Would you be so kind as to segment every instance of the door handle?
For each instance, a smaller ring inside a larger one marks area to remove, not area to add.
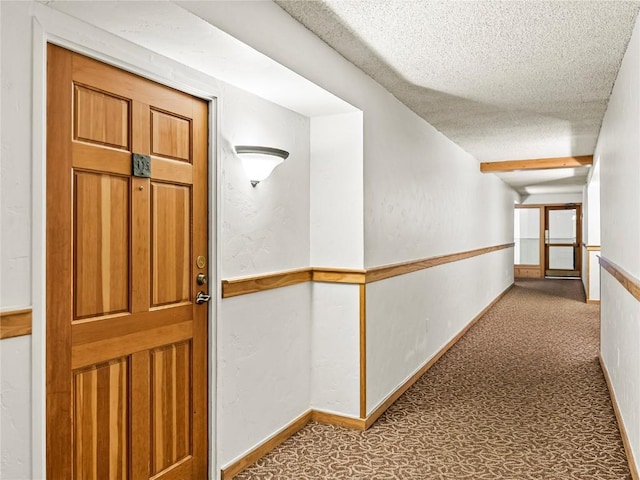
[[[210,301],[212,295],[206,294],[202,291],[199,291],[196,296],[195,301],[196,304],[202,304]]]

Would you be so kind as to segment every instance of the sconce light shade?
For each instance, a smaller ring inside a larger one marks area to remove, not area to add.
[[[277,166],[281,164],[289,155],[287,151],[270,147],[254,146],[236,146],[235,150],[242,162],[243,167],[253,186],[254,187],[261,181],[267,178]]]

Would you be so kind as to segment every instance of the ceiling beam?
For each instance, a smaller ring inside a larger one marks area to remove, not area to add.
[[[584,156],[578,156],[550,158],[504,161],[492,162],[484,162],[480,163],[480,168],[481,172],[485,173],[506,172],[524,170],[536,170],[547,169],[568,168],[584,166],[593,164],[593,155],[588,155]]]

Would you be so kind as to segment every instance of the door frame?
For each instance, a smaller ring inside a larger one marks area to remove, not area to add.
[[[566,278],[579,278],[582,271],[582,253],[581,249],[582,241],[582,203],[574,203],[576,204],[554,205],[546,205],[543,210],[544,218],[544,234],[542,239],[544,251],[544,256],[543,273],[545,278],[549,265],[549,244],[547,244],[546,234],[548,227],[549,212],[552,210],[576,210],[576,242],[577,246],[573,245],[574,251],[574,266],[576,267],[574,271],[579,271],[579,276]]]
[[[209,325],[208,346],[209,445],[208,460],[210,478],[217,478],[219,470],[216,457],[217,435],[217,379],[216,375],[217,355],[217,325],[221,304],[220,248],[221,226],[221,172],[220,121],[222,101],[216,80],[196,70],[157,54],[149,55],[149,50],[36,2],[32,11],[33,26],[32,33],[32,127],[31,131],[32,159],[32,216],[31,220],[32,238],[32,257],[31,280],[33,321],[31,350],[32,450],[32,477],[46,479],[46,205],[47,42],[57,45],[207,101],[209,105],[208,161],[209,167],[209,196],[209,236],[208,255],[212,269],[210,291],[216,300],[208,304],[208,321]]]

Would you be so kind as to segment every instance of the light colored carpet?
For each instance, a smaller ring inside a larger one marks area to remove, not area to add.
[[[585,304],[580,280],[522,280],[497,304],[365,433],[332,426],[310,424],[257,463],[238,475],[236,479],[400,479],[488,479],[589,479],[598,480],[631,478],[608,392],[598,361],[599,328],[598,307]]]

